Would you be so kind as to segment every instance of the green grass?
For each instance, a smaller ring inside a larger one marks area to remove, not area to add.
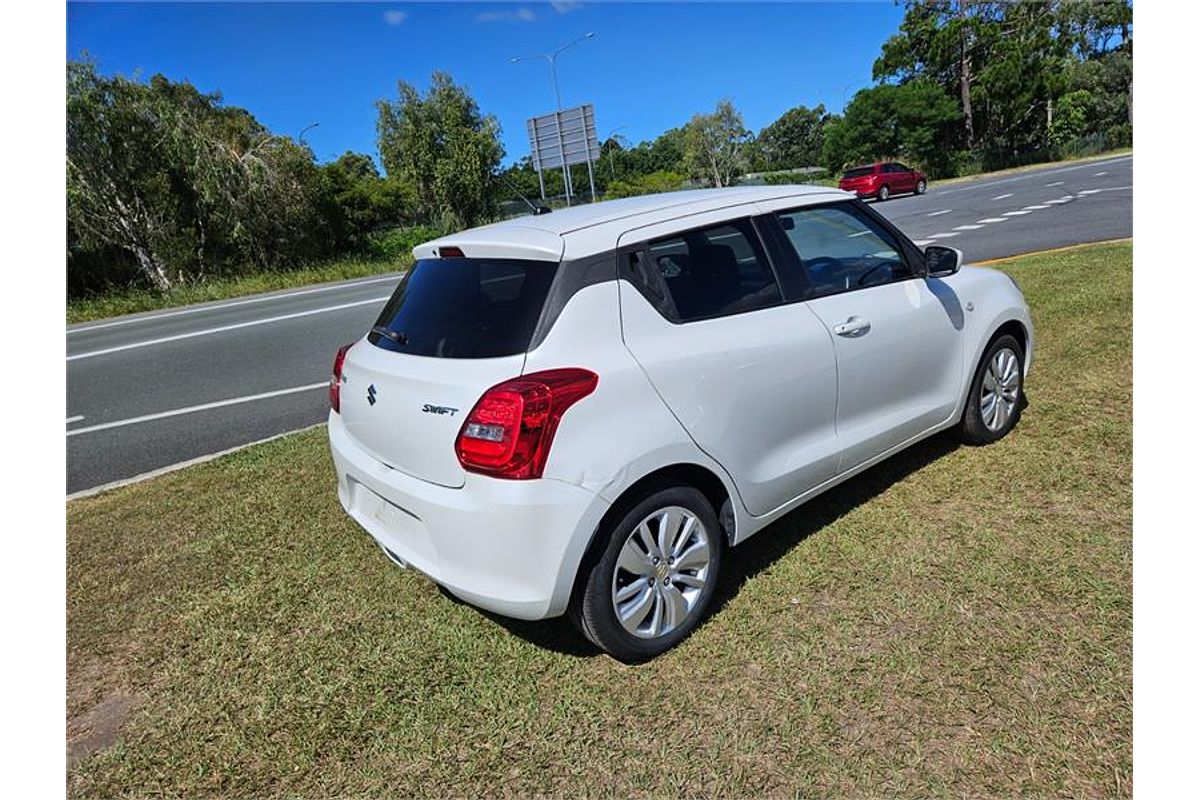
[[[563,621],[537,624],[504,621],[452,601],[419,576],[393,567],[338,506],[323,428],[313,429],[170,475],[68,504],[68,736],[78,750],[113,743],[70,768],[71,797],[458,796],[1112,797],[1131,793],[1131,243],[1017,258],[1002,265],[1026,291],[1037,324],[1038,358],[1027,388],[1031,404],[1012,436],[987,448],[961,448],[943,436],[917,446],[804,506],[730,553],[715,613],[685,644],[650,664],[631,668],[597,654]]]
[[[383,260],[347,258],[321,265],[291,271],[260,272],[233,278],[218,278],[198,283],[179,285],[165,292],[134,288],[78,298],[69,299],[67,305],[67,324],[140,312],[151,311],[190,304],[229,299],[241,296],[394,272],[405,268],[412,259],[395,262]]]

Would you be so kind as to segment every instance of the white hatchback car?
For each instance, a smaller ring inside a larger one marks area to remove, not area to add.
[[[994,442],[1014,427],[1023,406],[1022,382],[1032,362],[1033,334],[1028,308],[1014,280],[990,268],[960,268],[961,252],[933,245],[922,251],[880,215],[847,193],[818,187],[780,186],[688,191],[598,203],[471,229],[424,244],[369,335],[338,352],[333,372],[328,430],[342,504],[397,564],[413,567],[467,602],[512,617],[535,620],[567,613],[588,639],[621,660],[645,660],[679,643],[697,624],[713,596],[724,552],[811,498],[924,437],[952,427],[969,443]]]

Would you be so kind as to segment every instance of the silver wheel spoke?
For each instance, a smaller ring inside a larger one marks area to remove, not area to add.
[[[649,529],[647,521],[643,521],[637,528],[637,534],[646,548],[648,553],[652,556],[659,556],[660,552],[652,534]]]
[[[665,557],[671,554],[675,537],[682,520],[681,514],[675,509],[668,509],[660,519],[658,541],[660,556]]]
[[[661,590],[655,588],[651,593],[654,599],[653,604],[653,610],[650,623],[650,636],[655,637],[659,635],[663,632],[664,602],[661,594]]]
[[[705,584],[705,580],[697,576],[684,573],[680,573],[675,576],[674,581],[693,588],[703,588]]]
[[[644,576],[649,574],[652,566],[649,558],[638,549],[631,537],[623,546],[618,556],[617,567],[635,575]]]
[[[617,603],[624,603],[649,587],[648,578],[642,577],[630,583],[617,592],[614,597]]]
[[[662,599],[665,610],[665,618],[669,629],[673,629],[682,623],[688,612],[687,603],[681,591],[671,584],[667,584],[661,588]]]
[[[686,550],[677,558],[675,566],[676,570],[681,570],[698,569],[706,566],[709,560],[709,548],[706,540],[703,540],[693,545]]]
[[[638,627],[644,620],[654,605],[654,601],[657,593],[652,587],[646,586],[641,594],[622,609],[618,608],[618,616],[624,627],[631,632],[636,632]]]
[[[681,527],[674,539],[668,554],[673,557],[678,557],[681,552],[691,537],[692,531],[698,520],[693,516],[687,515],[684,519]]]

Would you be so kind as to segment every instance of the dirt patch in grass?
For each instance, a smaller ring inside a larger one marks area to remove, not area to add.
[[[68,769],[88,756],[112,746],[116,742],[120,728],[124,722],[134,701],[132,697],[118,692],[108,696],[87,711],[68,720],[67,733],[67,765]]]
[[[68,504],[68,711],[78,721],[118,695],[137,698],[112,745],[76,762],[67,775],[71,797],[464,796],[1114,797],[1131,792],[1131,244],[1124,243],[1023,258],[1000,265],[1025,289],[1037,325],[1038,356],[1028,387],[1031,403],[1013,434],[989,448],[963,448],[945,436],[928,440],[816,499],[730,552],[714,614],[686,643],[651,664],[628,668],[597,653],[562,620],[533,624],[504,620],[452,601],[421,577],[393,567],[338,506],[323,429],[308,431],[167,476]]]

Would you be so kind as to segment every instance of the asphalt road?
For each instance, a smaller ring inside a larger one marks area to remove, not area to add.
[[[324,421],[327,407],[326,385],[334,351],[367,331],[399,277],[392,275],[80,324],[67,328],[67,492],[71,494],[137,476]],[[962,249],[970,262],[1060,246],[1132,236],[1132,155],[933,188],[923,196],[900,196],[874,206],[920,244],[943,243]]]

